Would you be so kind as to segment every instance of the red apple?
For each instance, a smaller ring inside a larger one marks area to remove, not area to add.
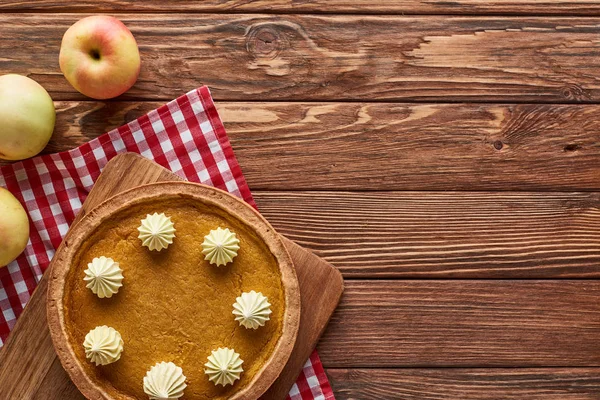
[[[127,27],[116,18],[108,16],[92,16],[81,19],[69,28],[63,36],[59,58],[60,67],[65,77],[73,87],[86,96],[96,99],[106,99],[116,97],[127,91],[136,82],[140,69],[140,57],[138,47],[135,39]]]

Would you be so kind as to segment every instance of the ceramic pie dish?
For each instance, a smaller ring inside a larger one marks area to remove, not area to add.
[[[142,381],[153,365],[163,362],[176,364],[183,371],[186,386],[181,399],[257,399],[270,387],[285,366],[295,344],[300,318],[300,300],[298,283],[291,258],[279,236],[264,218],[244,202],[223,191],[194,183],[168,182],[142,186],[117,195],[95,208],[72,227],[51,263],[47,309],[48,321],[53,343],[63,366],[79,390],[89,399],[149,399]],[[98,326],[108,326],[121,333],[123,349],[119,359],[106,365],[96,365],[87,357],[83,344],[89,332]],[[122,269],[122,286],[111,298],[101,298],[86,286],[86,269],[98,256],[117,260]],[[258,291],[269,299],[271,313],[267,322],[255,330],[242,326],[232,313],[232,306],[241,293]],[[138,236],[140,221],[153,213],[165,213],[174,223],[175,237],[167,249],[154,252],[143,246]],[[218,227],[230,229],[239,238],[239,250],[232,262],[218,267],[205,259],[202,244],[209,232]],[[243,361],[241,375],[233,384],[217,385],[209,379],[206,370],[207,358],[218,348],[233,348]]]

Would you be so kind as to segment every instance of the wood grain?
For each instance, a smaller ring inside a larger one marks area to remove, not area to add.
[[[200,14],[120,14],[120,18],[132,30],[139,44],[143,61],[140,79],[123,99],[171,99],[202,84],[210,85],[216,100],[352,100],[469,101],[596,102],[600,99],[599,67],[596,61],[599,48],[600,18],[462,17],[435,16],[415,17],[389,16],[246,15]],[[58,69],[58,55],[62,34],[82,15],[74,14],[0,14],[0,48],[4,49],[0,62],[0,74],[9,72],[26,74],[41,83],[56,100],[83,99],[66,81]]]
[[[55,355],[54,361],[43,378],[37,378],[39,383],[38,389],[31,398],[31,400],[84,400],[85,398],[79,391],[71,381],[66,372],[63,368],[58,358]],[[24,398],[20,398],[20,400],[25,400]]]
[[[597,367],[600,362],[600,301],[600,281],[546,281],[526,280],[518,281],[484,280],[347,280],[343,299],[320,342],[318,349],[324,365],[329,368],[433,367]]]
[[[133,0],[77,1],[37,0],[33,2],[13,1],[8,0],[0,4],[0,11],[91,12],[127,12],[136,11],[147,12],[151,11],[170,12],[259,12],[282,13],[328,13],[335,14],[350,13],[373,14],[515,14],[526,15],[554,14],[567,15],[600,15],[600,2],[596,0],[498,0],[492,1],[470,0],[443,1],[427,0],[379,0],[375,2],[366,0],[313,0],[307,1],[285,0],[181,0],[170,2],[155,0],[137,1]]]
[[[279,103],[217,102],[218,108],[245,176],[252,189],[281,190],[509,190],[600,190],[600,117],[600,106],[595,105],[469,104],[323,103]],[[54,136],[44,153],[69,150],[105,132],[118,127],[160,106],[162,102],[74,102],[56,102],[58,119]]]
[[[0,399],[47,399],[49,393],[57,399],[66,400],[80,399],[81,395],[73,385],[56,357],[46,322],[46,297],[49,275],[45,274],[5,344],[0,350],[0,365],[10,365],[12,368],[0,368]],[[301,316],[298,337],[290,358],[279,377],[262,398],[266,400],[275,400],[285,398],[306,361],[312,352],[340,299],[344,285],[340,273],[331,265],[287,239],[282,238],[295,264],[298,277],[303,312]],[[125,190],[147,183],[181,179],[168,170],[136,154],[129,153],[117,156],[107,164],[87,198],[74,224],[96,206],[108,198]]]
[[[417,400],[446,400],[450,399],[473,400],[588,400],[597,399],[600,392],[600,368],[560,368],[458,369],[330,369],[326,371],[336,395],[340,399]]]
[[[346,277],[433,278],[556,278],[561,277],[600,278],[600,193],[573,193],[415,192],[262,192],[254,192],[260,210],[278,231],[336,265]]]

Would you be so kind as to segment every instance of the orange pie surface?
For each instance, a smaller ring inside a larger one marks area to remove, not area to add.
[[[226,399],[248,385],[272,354],[282,333],[285,309],[284,290],[277,261],[261,238],[248,226],[219,209],[198,201],[180,199],[135,205],[116,214],[108,221],[103,223],[79,248],[66,280],[64,300],[64,317],[68,339],[87,375],[115,399],[149,399],[143,390],[143,379],[147,371],[158,362],[172,362],[183,369],[187,385],[182,399]],[[86,359],[83,344],[86,335],[91,329],[103,325],[113,327],[123,336],[124,350],[119,361],[105,366],[96,366]],[[123,286],[114,297],[100,299],[86,286],[84,270],[94,257],[108,256],[120,264],[124,274]],[[244,361],[241,379],[225,387],[213,385],[203,370],[208,356],[219,347],[233,348]],[[272,315],[266,325],[255,330],[245,328],[235,321],[232,306],[238,296],[252,290],[263,293],[271,304]],[[217,227],[228,228],[235,233],[240,241],[240,250],[232,263],[218,267],[204,260],[201,245],[206,234]],[[140,221],[154,212],[165,213],[174,223],[176,231],[173,244],[160,252],[147,250],[138,238]]]

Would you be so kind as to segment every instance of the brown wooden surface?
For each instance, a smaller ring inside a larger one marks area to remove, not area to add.
[[[377,0],[267,0],[145,1],[109,0],[101,2],[41,0],[33,2],[7,1],[0,3],[0,72],[24,72],[45,85],[57,101],[59,111],[56,133],[46,152],[65,151],[138,116],[200,84],[209,84],[245,175],[261,209],[277,229],[337,265],[351,282],[341,305],[318,348],[338,399],[514,399],[587,400],[600,398],[598,337],[600,192],[599,60],[600,0]],[[140,44],[143,64],[140,82],[122,98],[105,103],[86,100],[67,85],[58,68],[58,45],[66,27],[85,14],[99,11],[118,14],[131,28]],[[35,399],[60,399],[67,387],[54,387],[49,394],[36,393]]]
[[[346,277],[429,278],[600,278],[600,197],[598,193],[462,192],[286,192],[259,191],[254,194],[262,212],[278,231],[337,266]]]
[[[597,394],[600,390],[600,368],[563,368],[543,369],[539,368],[479,369],[454,369],[328,369],[327,373],[338,398],[345,399],[412,400],[437,400],[441,399],[484,400],[593,400],[598,398]]]
[[[247,180],[252,189],[286,190],[319,189],[343,190],[600,190],[600,149],[600,105],[547,105],[525,104],[500,105],[464,104],[332,103],[283,103],[218,102],[217,106]],[[159,106],[160,102],[74,102],[56,102],[58,113],[57,127],[52,141],[45,152],[54,152],[73,148],[105,132],[118,127]],[[265,175],[265,170],[278,172]]]
[[[30,302],[24,311],[5,346],[0,351],[0,365],[11,365],[11,368],[0,368],[0,399],[17,399],[44,396],[48,393],[60,393],[61,400],[73,400],[81,397],[57,360],[46,324],[46,313],[45,300],[47,288],[47,274],[45,274]],[[287,239],[283,238],[296,267],[300,288],[302,308],[300,327],[297,340],[289,360],[278,379],[262,398],[275,400],[284,398],[295,381],[305,362],[312,352],[340,299],[343,289],[343,283],[340,273],[329,264]],[[77,220],[103,201],[116,194],[141,184],[181,179],[162,167],[135,154],[126,154],[115,157],[104,169],[85,202]]]
[[[0,4],[0,11],[9,12],[24,11],[65,12],[126,12],[130,11],[191,12],[259,12],[282,13],[312,13],[341,14],[345,13],[378,14],[514,14],[525,15],[529,14],[586,15],[600,15],[600,1],[594,0],[498,0],[493,1],[471,0],[442,1],[432,0],[380,0],[376,1],[360,0],[311,0],[307,1],[287,0],[180,0],[169,2],[158,0],[139,1],[135,0],[106,0],[101,2],[88,0],[84,1],[68,2],[57,0],[38,0],[31,2],[7,0]]]
[[[521,17],[375,16],[344,16],[232,14],[123,14],[118,16],[131,29],[139,45],[142,61],[140,78],[134,87],[121,97],[125,99],[171,99],[201,84],[210,86],[216,100],[328,100],[493,101],[594,102],[600,100],[600,84],[596,78],[600,73],[597,55],[600,48],[600,18]],[[0,14],[0,74],[8,72],[27,74],[42,84],[56,100],[83,99],[63,78],[58,67],[58,55],[62,34],[82,15],[72,14]]]
[[[321,358],[327,366],[348,368],[415,367],[523,367],[600,366],[600,301],[600,281],[510,280],[346,280],[344,297],[318,347]]]
[[[428,0],[380,0],[376,1],[362,0],[241,0],[180,0],[167,2],[159,0],[105,0],[101,2],[91,0],[72,2],[57,0],[38,0],[30,2],[7,0],[0,4],[0,11],[8,12],[21,11],[68,12],[126,12],[130,11],[191,12],[259,12],[282,13],[319,13],[334,14],[338,13],[383,14],[519,14],[600,15],[600,0],[497,0],[493,1],[477,0],[460,0],[450,1]]]

